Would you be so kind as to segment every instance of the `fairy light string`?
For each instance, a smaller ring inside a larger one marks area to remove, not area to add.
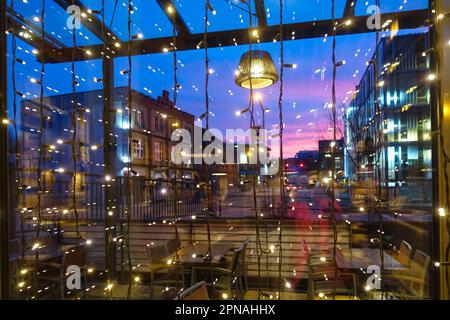
[[[256,173],[256,167],[252,174],[252,197],[253,207],[255,214],[255,249],[257,258],[258,286],[258,300],[262,295],[261,280],[261,260],[262,252],[260,237],[260,218],[258,212],[256,189],[257,180]],[[254,104],[253,81],[250,81],[249,94],[249,103],[248,108],[250,115],[250,124],[249,122],[250,129],[255,130]],[[246,0],[245,3],[248,8],[246,9],[239,7],[249,13],[249,32],[253,29],[253,19],[250,1]],[[252,52],[253,45],[251,36],[249,36],[249,52]],[[252,67],[253,54],[249,54],[249,63]],[[253,131],[251,139],[253,139]]]
[[[209,129],[209,86],[209,68],[208,41],[209,12],[212,7],[209,0],[205,0],[204,30],[203,37],[204,52],[205,74],[205,123],[206,131],[210,130]],[[205,187],[207,205],[206,210],[206,214],[205,219],[207,227],[207,237],[208,251],[205,258],[209,261],[209,271],[212,282],[213,278],[212,256],[211,245],[211,229],[209,216],[211,212],[211,178],[209,171],[209,167],[203,161],[203,167],[205,171]]]
[[[24,258],[26,249],[25,228],[25,223],[27,208],[26,209],[25,195],[26,189],[24,185],[23,171],[24,169],[21,161],[22,159],[22,155],[20,151],[20,147],[17,118],[17,97],[19,94],[17,90],[16,75],[17,51],[16,34],[13,30],[11,33],[11,38],[12,62],[11,71],[13,94],[13,124],[15,143],[14,142],[15,150],[15,165],[16,169],[15,174],[15,179],[18,191],[18,201],[19,207],[18,211],[19,215],[20,231],[20,257],[21,259],[20,264],[22,269],[24,265]],[[14,0],[11,0],[11,11],[15,13]]]
[[[284,49],[283,6],[283,0],[279,0],[280,8],[279,16],[280,20],[279,28],[280,42],[280,87],[278,101],[279,131],[280,141],[280,145],[279,149],[280,153],[280,162],[279,166],[280,182],[281,211],[279,226],[279,249],[278,272],[279,282],[278,295],[278,299],[281,300],[282,284],[283,275],[282,277],[283,253],[283,229],[286,210],[285,197],[285,168],[283,152],[283,133],[284,129],[283,114],[283,91],[284,59]]]
[[[336,280],[338,272],[336,262],[337,246],[338,230],[337,232],[336,210],[335,206],[336,196],[335,192],[336,168],[336,157],[337,135],[336,102],[336,77],[337,73],[336,50],[336,43],[337,23],[335,15],[335,0],[332,0],[332,20],[333,24],[332,26],[333,30],[332,43],[332,62],[333,66],[332,85],[332,110],[333,132],[333,142],[331,146],[332,157],[331,180],[331,199],[330,203],[331,207],[331,221],[333,229],[333,258],[334,280]],[[334,301],[336,294],[336,281],[333,281],[332,296]]]
[[[128,159],[130,159],[127,164],[128,165],[126,178],[125,180],[126,208],[125,212],[126,226],[124,238],[127,246],[127,257],[128,273],[129,277],[128,282],[127,299],[131,299],[132,275],[132,268],[130,238],[131,210],[131,187],[132,163],[133,155],[132,148],[133,144],[132,129],[132,78],[132,60],[131,56],[132,42],[134,38],[131,32],[132,21],[131,16],[133,12],[133,4],[131,0],[128,0],[128,15],[127,20],[128,42],[127,52],[128,70],[127,92],[128,98],[127,97],[128,119]]]
[[[177,26],[175,16],[176,15],[172,14],[172,41],[173,75],[173,111],[177,108],[178,91],[180,87],[178,80],[177,72],[178,68],[177,49]],[[172,162],[170,158],[168,159],[169,169],[170,173],[170,165],[173,163],[174,171],[173,187],[174,189],[173,193],[174,197],[174,207],[173,224],[175,231],[175,236],[178,244],[179,240],[180,242],[179,232],[177,224],[179,213],[179,192],[178,175],[177,164]],[[176,278],[178,280],[180,269],[180,261],[178,252],[180,248],[177,246],[175,250]],[[172,128],[177,120],[174,116],[172,119]],[[170,152],[170,140],[168,140],[168,149]],[[183,177],[183,172],[181,172],[181,180]],[[178,291],[178,288],[175,288],[175,291]],[[182,284],[182,288],[184,288],[184,284]],[[176,281],[177,286],[179,281]],[[171,155],[168,153],[168,157]]]
[[[380,40],[379,29],[376,27],[375,34],[375,52],[373,64],[374,68],[374,81],[375,89],[374,94],[375,120],[376,118],[375,129],[378,132],[376,144],[376,161],[378,186],[377,190],[376,209],[375,209],[378,214],[379,223],[378,232],[379,255],[381,263],[380,269],[383,276],[384,272],[384,261],[383,238],[383,216],[381,204],[382,190],[382,186],[381,159],[383,144],[382,116],[381,111],[379,97],[379,44]],[[381,298],[383,301],[384,295],[384,286],[381,286]],[[376,0],[375,6],[380,9],[380,1]],[[388,186],[387,193],[388,201],[389,197],[389,188]]]
[[[72,164],[72,176],[71,174],[72,186],[71,194],[72,202],[72,209],[75,217],[76,239],[76,245],[78,245],[81,237],[79,226],[79,218],[77,206],[76,186],[77,182],[77,163],[78,159],[77,155],[80,151],[80,146],[78,140],[78,128],[77,123],[79,114],[77,94],[76,90],[77,82],[75,66],[75,57],[78,51],[76,37],[76,22],[74,19],[72,26],[72,46],[71,73],[71,80],[72,98],[71,102],[72,106],[71,111],[71,117],[72,137],[71,142]],[[72,5],[74,5],[74,1],[72,0]]]
[[[257,284],[258,300],[265,296],[270,296],[263,292],[261,284],[261,266],[262,268],[261,260],[263,255],[266,255],[266,277],[269,283],[270,281],[268,268],[269,264],[269,256],[270,250],[268,250],[268,241],[267,224],[266,227],[266,248],[262,248],[261,233],[261,218],[259,211],[257,197],[257,167],[252,172],[252,206],[255,213],[255,247],[257,262]],[[244,111],[250,113],[249,125],[251,130],[257,130],[255,118],[254,104],[255,94],[254,96],[253,82],[249,81],[249,100],[247,109]],[[249,33],[253,28],[253,15],[250,1],[246,0],[241,2],[246,4],[247,8],[235,5],[234,6],[249,14]],[[251,34],[249,37],[249,52],[252,52],[253,45],[252,36]],[[248,57],[250,66],[252,66],[253,55],[251,53]],[[261,140],[261,135],[255,137],[258,144]],[[252,134],[251,139],[255,138]],[[232,3],[226,0],[230,5]],[[253,139],[250,143],[254,143]]]
[[[117,226],[112,226],[115,222],[115,217],[112,216],[118,213],[110,202],[110,197],[104,200],[109,203],[105,207],[105,211],[104,215],[105,219],[105,225],[106,229],[105,238],[106,261],[105,272],[107,272],[107,288],[111,288],[107,292],[107,298],[111,299],[113,292],[113,275],[109,268],[115,269],[113,265],[117,263],[114,258],[114,254],[112,254],[114,239],[113,229]],[[101,31],[102,37],[102,51],[103,59],[109,59],[106,54],[108,46],[106,40],[106,31],[104,27],[106,19],[105,18],[105,1],[102,0],[101,5],[101,9],[102,27]],[[106,65],[105,61],[102,61],[102,73],[104,77],[109,75],[106,69]],[[110,104],[106,97],[103,97],[104,108],[109,108]],[[110,27],[113,25],[116,6],[115,5],[112,17],[110,21]],[[106,119],[104,119],[104,135],[107,136],[106,127]],[[104,148],[108,148],[108,152],[110,152],[111,144],[109,143],[104,146]],[[105,170],[107,174],[111,174],[114,172],[108,172],[108,169],[105,165]],[[107,156],[105,151],[104,156],[104,161],[107,162]],[[114,111],[108,109],[108,113]],[[111,188],[107,184],[105,188]],[[112,213],[111,217],[107,216]],[[113,99],[110,95],[109,99]]]
[[[40,67],[39,88],[39,113],[40,119],[39,123],[38,140],[38,154],[37,177],[37,203],[36,207],[37,213],[36,239],[38,239],[40,235],[40,231],[42,220],[41,212],[42,208],[42,195],[43,191],[42,182],[42,164],[44,155],[45,147],[43,144],[43,132],[45,125],[44,102],[44,86],[45,64],[44,59],[41,59]],[[41,55],[44,51],[45,39],[45,26],[44,22],[45,18],[45,0],[41,0],[41,5],[40,26],[41,36],[41,44],[40,51]],[[36,250],[35,257],[35,266],[37,266],[39,262],[39,250]]]

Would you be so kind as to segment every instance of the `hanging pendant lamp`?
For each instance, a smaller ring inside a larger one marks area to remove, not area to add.
[[[279,77],[272,58],[268,52],[260,50],[254,50],[244,53],[241,58],[238,69],[235,73],[235,83],[239,86],[249,89],[261,89],[269,86],[278,81]]]

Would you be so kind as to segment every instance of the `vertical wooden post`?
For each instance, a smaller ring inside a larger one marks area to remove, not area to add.
[[[447,227],[449,217],[441,217],[437,214],[440,207],[447,209],[447,216],[450,208],[446,207],[450,195],[446,189],[445,172],[450,176],[450,168],[449,164],[445,162],[443,155],[443,148],[449,156],[450,150],[450,114],[449,110],[450,106],[450,48],[448,44],[450,37],[450,19],[447,17],[440,20],[430,28],[430,37],[432,50],[431,59],[431,70],[436,73],[437,77],[432,86],[431,97],[431,108],[433,124],[433,131],[442,130],[433,136],[433,166],[437,179],[432,179],[436,182],[433,191],[433,222],[434,228],[433,233],[434,257],[435,261],[448,262],[446,251],[450,240]],[[435,298],[440,299],[449,299],[449,291],[448,282],[450,275],[450,271],[449,266],[442,266],[440,269],[434,268],[437,272],[435,272]],[[430,0],[430,9],[435,2],[436,14],[445,14],[450,12],[450,0],[438,0],[434,1]],[[444,143],[440,143],[441,135]],[[439,108],[442,108],[443,112],[439,112]]]
[[[109,272],[109,279],[115,279],[117,269],[116,256],[116,243],[112,240],[116,235],[116,226],[118,211],[120,204],[117,198],[117,191],[120,186],[122,181],[116,176],[116,150],[115,127],[116,111],[114,107],[114,62],[113,58],[103,57],[103,122],[104,128],[103,132],[104,146],[104,158],[105,168],[104,166],[105,175],[111,176],[111,181],[106,183],[111,185],[105,187],[104,207],[105,227],[105,265]],[[114,214],[109,215],[109,211]]]

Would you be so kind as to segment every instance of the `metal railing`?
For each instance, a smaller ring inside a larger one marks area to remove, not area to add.
[[[204,189],[200,187],[194,182],[189,181],[153,179],[134,177],[130,179],[130,194],[131,200],[130,217],[131,221],[148,221],[159,219],[197,215],[202,214],[206,205]],[[106,210],[105,203],[105,191],[108,187],[114,196],[114,205],[116,209],[118,220],[125,220],[126,198],[126,177],[117,177],[107,182],[95,179],[76,187],[76,204],[74,205],[72,194],[72,186],[70,181],[56,181],[52,186],[48,186],[47,191],[42,197],[42,209],[41,216],[44,221],[75,220],[74,207],[76,207],[79,221],[101,221],[105,219]],[[30,223],[36,215],[34,205],[36,194],[31,189],[25,198],[26,207],[32,209],[27,212]]]

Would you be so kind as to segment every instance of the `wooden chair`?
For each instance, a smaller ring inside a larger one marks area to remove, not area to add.
[[[246,251],[249,242],[247,239],[240,247],[232,251],[232,258],[231,262],[227,268],[216,267],[212,268],[212,282],[210,285],[215,293],[219,293],[223,299],[231,298],[234,289],[237,287],[240,293],[246,290],[243,278],[244,278],[245,259],[242,258]],[[203,266],[201,267],[192,267],[192,275],[191,282],[195,284],[195,279],[197,272],[203,270],[208,277],[210,268]]]
[[[146,249],[149,262],[148,269],[150,272],[150,299],[153,299],[154,295],[154,287],[156,283],[164,283],[173,282],[178,283],[178,275],[174,281],[170,279],[166,278],[161,281],[155,281],[156,273],[163,273],[167,275],[175,273],[172,271],[179,271],[175,269],[181,267],[174,261],[169,262],[165,260],[171,253],[168,252],[166,245],[147,245]],[[182,282],[184,285],[184,273],[182,269],[181,274],[182,278]]]
[[[320,253],[308,256],[308,268],[309,272],[308,285],[308,295],[309,299],[314,299],[317,297],[323,297],[331,295],[349,297],[353,298],[357,296],[356,279],[356,275],[353,273],[342,272],[336,269],[336,266],[332,256],[330,257],[328,250],[322,254]],[[320,259],[322,256],[326,260]]]
[[[84,286],[86,290],[87,286],[86,269],[86,259],[87,253],[85,245],[80,245],[75,247],[71,250],[65,253],[61,263],[48,262],[40,263],[39,265],[40,271],[37,280],[55,283],[59,284],[60,298],[64,300],[65,294],[64,296],[65,291],[66,281],[69,275],[67,273],[68,267],[73,265],[80,267],[81,276],[84,280]],[[47,270],[47,272],[42,272],[43,270]],[[84,294],[87,292],[84,289]]]
[[[207,289],[206,282],[202,281],[185,290],[181,291],[175,298],[175,300],[209,300],[209,295]]]
[[[406,241],[402,241],[401,245],[396,258],[397,258],[398,261],[404,265],[409,267],[411,262],[411,258],[413,250],[412,246],[407,242]]]
[[[180,239],[178,237],[174,237],[176,238],[169,239],[166,244],[166,246],[168,254],[172,254],[174,253],[182,247]]]
[[[406,270],[398,272],[392,275],[383,276],[383,283],[388,291],[387,296],[392,299],[411,299],[415,300],[420,299],[425,299],[427,294],[426,290],[426,286],[428,275],[428,271],[431,260],[430,256],[429,256],[420,250],[416,250],[410,264],[410,268]]]
[[[248,278],[247,271],[246,256],[246,252],[248,245],[250,241],[251,240],[247,239],[244,242],[243,247],[244,245],[243,251],[240,257],[239,266],[240,270],[239,271],[240,276],[239,280],[241,281],[241,287],[243,287],[245,291],[248,291]]]

